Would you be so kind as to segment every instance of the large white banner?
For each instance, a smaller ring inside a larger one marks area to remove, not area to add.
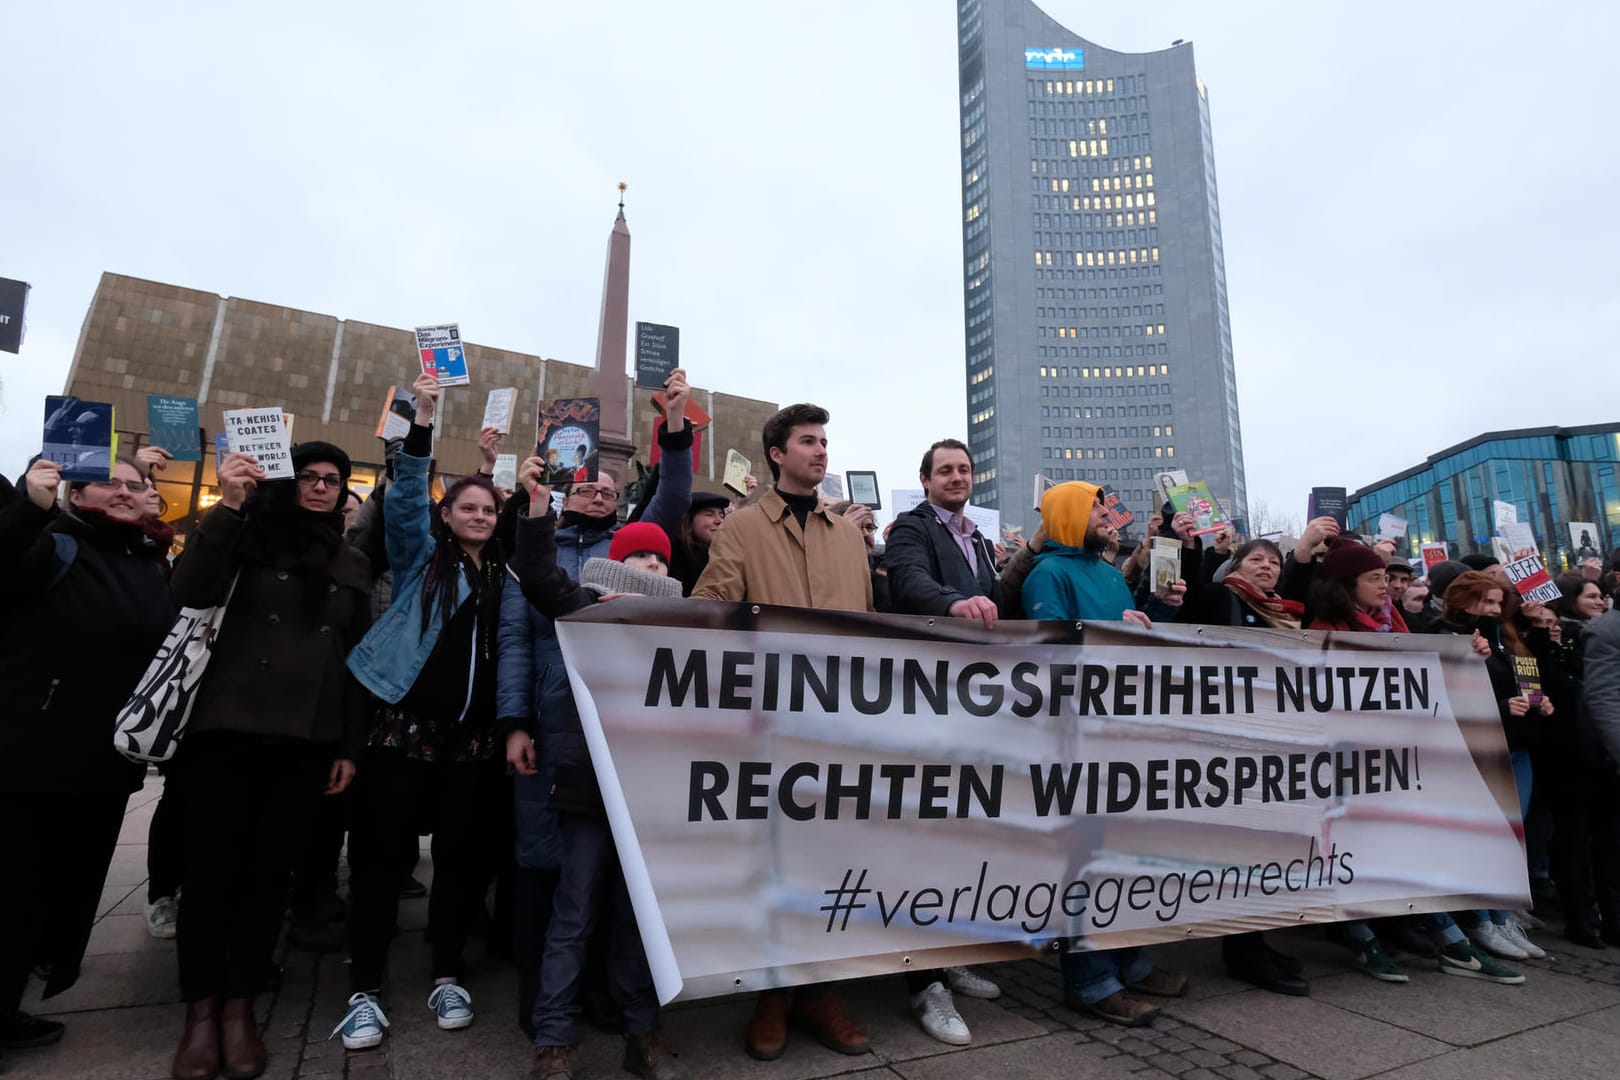
[[[964,620],[852,615],[709,602],[618,599],[558,622],[559,636],[661,1000],[1019,956],[1073,935],[1097,949],[1348,918],[1527,904],[1528,889],[1511,767],[1486,672],[1461,638],[1165,627],[1150,633],[1119,624],[1003,623],[992,633]]]

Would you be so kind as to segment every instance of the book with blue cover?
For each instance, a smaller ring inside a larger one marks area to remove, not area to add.
[[[48,396],[45,402],[42,458],[59,465],[62,480],[91,482],[111,479],[117,449],[114,406],[110,403],[90,401],[71,396]]]
[[[147,396],[147,410],[149,445],[167,450],[175,461],[196,462],[202,459],[199,430],[198,401],[194,398],[152,394]]]

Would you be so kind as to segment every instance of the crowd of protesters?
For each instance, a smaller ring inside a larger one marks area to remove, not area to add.
[[[1180,548],[1177,576],[1149,575],[1149,544],[1121,541],[1094,485],[1069,481],[1045,491],[1036,535],[1007,547],[968,520],[975,464],[965,443],[942,438],[921,455],[922,503],[896,516],[881,545],[871,509],[824,499],[828,412],[808,403],[781,409],[761,432],[770,481],[742,498],[694,489],[685,372],[675,371],[665,386],[660,467],[628,514],[623,478],[606,467],[553,493],[542,458],[526,459],[510,492],[492,483],[499,432],[482,433],[483,468],[429,495],[437,383],[417,380],[419,410],[407,436],[388,451],[387,481],[363,503],[349,491],[349,454],[319,440],[293,447],[294,478],[270,481],[254,458],[233,453],[218,467],[219,495],[172,564],[153,479],[170,455],[156,446],[117,462],[109,479],[62,484],[58,467],[40,459],[0,492],[0,549],[12,570],[0,584],[0,804],[7,818],[0,856],[18,886],[0,889],[0,1051],[56,1042],[64,1025],[20,1010],[31,975],[53,996],[77,979],[128,800],[145,772],[113,749],[113,722],[182,608],[225,607],[220,630],[151,826],[147,925],[154,937],[177,937],[178,980],[187,1011],[172,1065],[176,1080],[258,1077],[268,1065],[253,1002],[273,978],[273,955],[291,905],[290,946],[349,950],[352,993],[331,1034],[352,1051],[379,1046],[407,988],[385,977],[402,896],[413,895],[421,836],[431,835],[430,976],[417,992],[445,1031],[473,1024],[475,995],[464,953],[475,936],[519,965],[518,1023],[535,1048],[532,1076],[566,1080],[583,1019],[623,1034],[629,1074],[671,1080],[690,1074],[662,1037],[657,997],[553,621],[606,598],[637,595],[977,620],[1051,620],[1461,636],[1490,677],[1517,786],[1536,912],[1465,911],[1333,924],[1347,963],[1382,982],[1407,982],[1406,964],[1511,986],[1527,979],[1515,962],[1546,955],[1529,935],[1552,910],[1572,943],[1620,947],[1620,615],[1610,611],[1615,567],[1592,559],[1557,579],[1557,603],[1523,603],[1496,559],[1475,554],[1422,571],[1320,517],[1294,543],[1207,533],[1166,505],[1146,530]],[[1073,1007],[1122,1026],[1152,1023],[1158,998],[1185,995],[1189,978],[1155,963],[1151,949],[1092,949],[1077,937],[1061,950],[1062,998]],[[756,1060],[783,1056],[792,1030],[848,1055],[867,1053],[872,1041],[832,984],[762,992],[740,1041]],[[1000,988],[972,967],[906,972],[909,1006],[927,1034],[952,1046],[972,1041],[955,996],[995,999]],[[1277,994],[1309,994],[1300,960],[1253,931],[1221,939],[1229,976]],[[1541,696],[1521,693],[1525,670],[1538,673]],[[348,896],[336,893],[346,834]]]

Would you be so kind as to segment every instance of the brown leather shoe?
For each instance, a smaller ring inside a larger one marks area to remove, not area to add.
[[[660,1033],[655,1031],[642,1036],[626,1035],[626,1051],[623,1063],[623,1070],[645,1080],[690,1080],[690,1074],[675,1060],[674,1056],[663,1043]]]
[[[1146,1027],[1159,1015],[1159,1010],[1150,1004],[1131,997],[1126,991],[1122,990],[1093,1003],[1077,1005],[1082,1010],[1107,1021],[1127,1027]]]
[[[745,1038],[745,1050],[753,1059],[765,1061],[774,1060],[781,1057],[785,1049],[787,1034],[787,1018],[791,1003],[790,992],[783,990],[763,991],[757,999],[755,1011],[747,1027]]]
[[[267,1052],[260,1036],[251,998],[233,998],[224,1001],[220,1015],[220,1038],[222,1073],[229,1080],[252,1080],[264,1072],[267,1061]]]
[[[530,1073],[530,1080],[573,1080],[574,1075],[571,1071],[568,1048],[561,1046],[546,1046],[536,1049]]]
[[[789,1016],[795,1026],[811,1035],[828,1048],[850,1056],[870,1052],[870,1041],[864,1029],[846,1014],[840,998],[832,991],[825,991],[808,998],[802,998],[794,1002]]]
[[[220,1067],[220,1044],[218,1018],[218,1000],[210,998],[188,1003],[183,1033],[172,1063],[172,1074],[175,1080],[210,1080],[217,1075]]]
[[[1184,996],[1188,990],[1189,981],[1186,975],[1153,967],[1145,978],[1128,986],[1131,991],[1155,996],[1176,998]]]

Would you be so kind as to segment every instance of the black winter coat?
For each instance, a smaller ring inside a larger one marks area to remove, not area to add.
[[[997,577],[993,545],[976,529],[971,540],[976,555],[976,567],[970,567],[956,541],[931,504],[925,502],[896,517],[884,550],[884,564],[887,574],[889,610],[899,614],[946,616],[954,603],[976,596],[989,596],[1004,619],[1017,617],[1018,605],[1010,611]]]
[[[9,569],[0,580],[0,790],[69,793],[134,791],[145,772],[113,750],[114,721],[171,627],[175,613],[168,591],[166,548],[149,540],[141,529],[102,517],[42,510],[21,495],[0,511],[0,563]],[[72,537],[73,556],[65,569],[57,536]]]
[[[278,551],[265,558],[245,559],[254,522],[220,503],[203,517],[174,568],[173,595],[180,606],[206,607],[222,602],[239,570],[241,574],[223,620],[209,665],[200,683],[190,727],[193,732],[216,730],[339,744],[342,756],[353,757],[364,744],[370,719],[370,698],[346,668],[346,656],[371,626],[371,565],[362,552],[342,541],[327,564],[328,580],[312,610],[310,573],[304,551]]]

